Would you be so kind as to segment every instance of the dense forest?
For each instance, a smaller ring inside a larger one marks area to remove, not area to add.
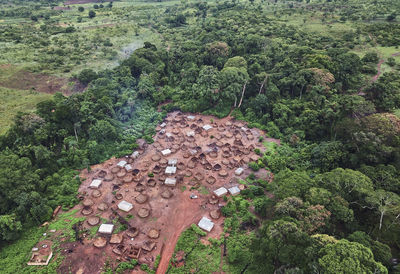
[[[167,7],[163,13],[152,19],[152,28],[162,35],[162,44],[147,42],[113,69],[85,69],[77,73],[77,80],[88,85],[87,91],[66,97],[59,93],[38,104],[35,113],[18,113],[12,127],[0,139],[0,242],[4,246],[17,239],[23,230],[49,220],[55,207],[60,204],[66,209],[77,203],[76,193],[80,183],[76,171],[112,157],[131,154],[137,138],[143,138],[151,144],[155,127],[169,111],[200,112],[221,117],[231,115],[267,132],[268,136],[281,139],[281,145],[271,147],[249,166],[254,170],[267,169],[275,175],[271,183],[250,176],[246,181],[249,186],[240,197],[233,197],[222,210],[225,220],[225,229],[230,235],[227,240],[229,272],[237,273],[397,273],[393,259],[400,255],[400,119],[397,115],[400,108],[400,76],[395,57],[386,62],[393,68],[375,81],[368,81],[377,71],[376,67],[381,57],[372,49],[357,55],[353,48],[367,44],[399,47],[399,26],[395,18],[400,8],[396,1],[279,1],[189,1]],[[298,24],[290,24],[288,17],[294,15],[313,17],[316,12],[327,22],[334,20],[340,24],[357,23],[357,28],[341,32],[323,33],[304,30],[303,25],[307,25],[307,18]],[[19,41],[19,34],[1,26],[0,32],[6,33],[7,41]],[[36,12],[29,9],[17,11],[30,18]],[[0,17],[13,16],[13,10],[0,11]],[[179,247],[190,250],[193,246],[182,241]],[[385,8],[367,9],[372,6]],[[187,238],[195,237],[188,232]]]

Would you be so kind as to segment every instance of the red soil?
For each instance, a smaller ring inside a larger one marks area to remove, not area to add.
[[[264,149],[262,144],[258,142],[258,137],[264,134],[261,130],[253,129],[244,131],[240,128],[245,125],[228,117],[223,119],[218,119],[212,116],[196,115],[196,121],[187,121],[187,127],[179,126],[175,118],[189,116],[175,112],[169,114],[165,121],[166,122],[165,133],[171,133],[175,140],[169,140],[160,137],[160,127],[157,128],[158,134],[154,137],[155,143],[147,146],[143,144],[140,155],[137,159],[127,158],[117,159],[113,158],[101,164],[92,167],[90,172],[83,170],[80,176],[86,180],[81,185],[79,191],[85,198],[89,198],[94,201],[92,216],[97,216],[110,221],[113,217],[110,209],[103,212],[97,210],[98,204],[104,202],[113,208],[122,200],[132,203],[135,207],[128,213],[117,210],[121,216],[125,217],[129,214],[135,216],[128,221],[130,226],[140,228],[140,233],[133,239],[124,235],[123,244],[127,246],[131,244],[139,247],[149,240],[147,233],[150,229],[154,228],[160,231],[159,239],[155,239],[156,247],[150,252],[142,251],[138,263],[145,263],[152,266],[157,255],[162,256],[156,273],[165,273],[167,269],[180,234],[192,224],[197,224],[203,216],[210,218],[210,211],[218,208],[225,203],[221,197],[218,204],[209,204],[208,200],[214,190],[222,186],[229,187],[237,184],[234,173],[235,169],[240,166],[247,167],[245,164],[227,166],[222,164],[222,160],[231,160],[235,158],[248,159],[256,156],[253,150],[249,151],[249,155],[240,155],[224,158],[220,147],[217,156],[213,158],[207,154],[206,159],[212,166],[221,162],[222,169],[228,172],[228,176],[223,178],[218,175],[218,171],[208,170],[199,162],[194,169],[187,168],[177,171],[177,175],[190,170],[193,174],[189,177],[184,177],[182,182],[178,183],[176,187],[167,187],[159,180],[164,172],[164,167],[160,173],[154,173],[154,178],[157,183],[154,187],[146,186],[143,193],[148,196],[148,200],[143,204],[138,204],[134,199],[140,193],[136,191],[137,182],[120,184],[119,190],[113,190],[113,186],[117,184],[117,178],[109,182],[104,181],[99,189],[102,193],[100,197],[94,199],[90,194],[94,191],[88,187],[93,178],[97,178],[101,169],[111,174],[111,170],[122,159],[128,160],[134,169],[141,170],[137,176],[143,178],[142,184],[147,185],[148,175],[159,162],[152,161],[152,156],[158,155],[163,159],[177,159],[179,163],[187,164],[190,158],[182,156],[191,149],[186,150],[178,149],[171,155],[163,157],[159,151],[166,148],[170,148],[174,145],[193,145],[186,136],[187,132],[192,130],[188,126],[195,124],[200,127],[206,124],[212,124],[213,128],[207,132],[207,136],[202,136],[196,132],[194,142],[204,152],[209,148],[209,144],[215,142],[229,143],[232,147],[236,136],[241,138],[242,144],[241,149],[252,145],[256,148]],[[114,267],[118,264],[118,260],[125,260],[125,256],[118,256],[111,251],[116,245],[109,244],[100,249],[93,246],[94,239],[84,238],[83,244],[75,243],[71,252],[66,252],[65,259],[59,269],[59,273],[82,271],[86,273],[99,273],[107,260],[111,261]],[[191,190],[194,174],[201,172],[205,178],[211,175],[217,179],[213,185],[209,185],[204,179],[199,182],[201,188]],[[224,217],[212,221],[215,223],[213,230],[205,237],[219,237],[223,231]],[[137,211],[143,207],[149,208],[151,212],[150,216],[146,218],[137,217]],[[159,194],[168,188],[174,195],[169,199],[164,199]],[[246,167],[244,172],[240,177],[244,178],[251,172]],[[219,136],[230,131],[234,136],[224,137]],[[118,201],[113,194],[122,194],[123,198]],[[191,194],[197,195],[198,199],[190,199]],[[217,129],[218,126],[224,126],[224,132]],[[80,210],[84,207],[80,204],[74,207]],[[84,221],[84,228],[91,227]],[[233,124],[230,126],[225,126],[228,122]],[[79,212],[78,216],[84,216]],[[214,124],[210,123],[213,118]],[[194,155],[199,156],[200,152]],[[203,121],[198,121],[199,117]],[[70,249],[62,247],[66,250]]]

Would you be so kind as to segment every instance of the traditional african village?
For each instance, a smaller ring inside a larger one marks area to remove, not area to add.
[[[156,273],[165,273],[167,269],[177,241],[180,235],[185,229],[194,224],[207,233],[207,237],[219,237],[223,231],[224,219],[221,215],[220,209],[226,202],[224,195],[238,195],[246,187],[238,181],[251,173],[246,164],[259,158],[254,149],[265,149],[259,139],[263,132],[257,129],[250,129],[243,123],[228,117],[220,119],[210,116],[171,112],[157,128],[154,144],[148,144],[143,140],[138,140],[139,146],[131,155],[118,159],[114,158],[81,172],[80,176],[84,181],[79,189],[80,203],[71,210],[80,210],[75,214],[86,219],[74,227],[78,242],[71,243],[64,251],[66,257],[60,269],[74,273],[101,273],[102,262],[111,257],[117,262],[133,259],[151,266],[155,263],[155,259],[159,254],[160,260]],[[52,257],[51,241],[43,241],[34,250],[29,265],[46,265]],[[94,228],[98,231],[93,239],[86,237],[84,232]],[[271,180],[273,175],[263,170],[264,179]],[[116,230],[116,225],[123,226],[124,230]],[[270,140],[279,144],[279,140]]]

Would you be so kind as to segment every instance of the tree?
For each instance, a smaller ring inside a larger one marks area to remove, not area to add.
[[[80,82],[87,85],[88,84],[92,81],[98,78],[98,76],[96,72],[91,69],[84,69],[79,73],[78,77],[77,77]]]
[[[85,11],[84,10],[84,7],[80,6],[79,8],[78,6],[78,11],[81,12]]]
[[[383,190],[379,190],[373,191],[369,193],[368,197],[366,197],[366,201],[370,206],[372,208],[376,210],[379,214],[379,230],[381,230],[384,216],[391,213],[395,213],[396,215],[400,214],[400,199],[399,195],[395,194],[395,193]]]
[[[359,243],[353,242],[349,242],[348,240],[342,239],[335,243],[327,245],[320,250],[320,257],[318,261],[321,273],[331,274],[342,273],[388,273],[387,269],[380,263],[375,261],[371,250]]]
[[[347,237],[348,240],[353,242],[357,242],[363,245],[368,248],[370,248],[374,255],[375,260],[387,266],[391,265],[390,264],[390,260],[392,257],[391,250],[389,246],[378,241],[373,240],[369,235],[362,231],[356,231]]]
[[[200,71],[196,82],[192,87],[194,97],[201,100],[204,99],[207,106],[213,105],[218,102],[221,97],[219,87],[220,87],[219,76],[219,71],[212,66],[203,66]]]
[[[94,18],[96,15],[95,11],[90,10],[88,14],[89,18]]]
[[[22,227],[21,222],[17,220],[17,218],[15,214],[11,214],[9,215],[0,215],[0,243],[2,241],[1,240],[8,241],[13,240],[17,238],[18,234],[22,229]]]
[[[298,172],[292,171],[288,169],[285,169],[276,174],[274,180],[271,184],[274,194],[279,198],[283,198],[293,196],[303,198],[309,189],[314,186],[315,183],[306,172]]]
[[[328,172],[319,175],[315,177],[316,182],[322,187],[327,189],[334,193],[338,194],[350,202],[363,203],[366,197],[369,193],[373,192],[373,185],[371,179],[366,176],[360,172],[349,169],[338,168]]]

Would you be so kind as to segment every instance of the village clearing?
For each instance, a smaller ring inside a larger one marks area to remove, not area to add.
[[[137,260],[139,265],[145,264],[151,268],[158,264],[157,273],[166,273],[177,242],[182,232],[193,224],[197,225],[207,233],[207,238],[219,238],[223,232],[224,219],[220,210],[225,204],[224,195],[238,195],[246,186],[240,182],[250,174],[247,164],[258,159],[255,149],[266,150],[259,138],[265,134],[260,130],[248,128],[244,123],[228,117],[220,119],[210,116],[174,112],[169,114],[157,128],[152,145],[138,139],[139,148],[130,155],[117,159],[113,158],[103,163],[81,171],[80,176],[84,181],[79,189],[79,198],[81,202],[70,211],[76,211],[75,217],[83,221],[74,226],[76,243],[61,243],[61,250],[64,258],[57,272],[64,273],[98,273],[110,262],[116,267],[119,262]]]

